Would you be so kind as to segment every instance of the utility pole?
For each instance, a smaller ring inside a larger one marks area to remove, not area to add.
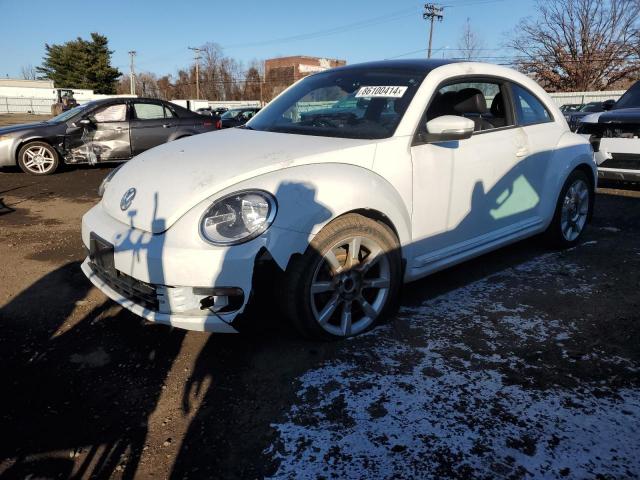
[[[189,47],[187,48],[194,51],[194,57],[196,69],[196,98],[198,101],[200,96],[199,83],[199,65],[201,49],[196,47]]]
[[[444,17],[444,9],[442,6],[428,3],[424,5],[424,9],[423,18],[430,21],[429,43],[428,46],[428,58],[431,58],[432,52],[432,43],[434,26],[434,22],[436,19],[441,22]]]
[[[134,50],[128,52],[130,56],[130,91],[131,95],[135,95],[136,93],[136,82],[135,78],[134,61],[134,57],[136,56],[137,52]]]

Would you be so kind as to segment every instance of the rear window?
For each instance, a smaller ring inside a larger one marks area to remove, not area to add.
[[[160,119],[165,118],[165,113],[164,108],[162,105],[150,103],[134,103],[135,118],[142,120]]]

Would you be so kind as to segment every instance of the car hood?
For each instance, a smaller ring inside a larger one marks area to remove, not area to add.
[[[640,123],[640,108],[629,108],[627,109],[611,110],[603,113],[598,120],[599,123]]]
[[[102,204],[107,213],[116,219],[139,229],[155,233],[159,233],[167,229],[194,206],[224,189],[240,182],[275,170],[312,163],[349,163],[371,168],[375,151],[376,142],[371,140],[359,140],[265,132],[234,128],[199,135],[179,140],[148,150],[123,165],[108,183],[103,197]],[[124,196],[132,187],[136,190],[134,199],[129,207],[124,210],[120,206]]]
[[[19,133],[41,127],[48,127],[52,125],[45,122],[35,122],[37,123],[19,124],[0,128],[0,135],[3,135],[13,133]]]

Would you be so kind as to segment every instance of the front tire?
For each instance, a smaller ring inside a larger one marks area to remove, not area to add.
[[[58,169],[59,163],[59,158],[57,152],[52,146],[45,142],[30,142],[21,147],[18,154],[18,164],[22,170],[26,173],[34,175],[49,175],[53,173]]]
[[[574,170],[567,179],[562,189],[558,199],[553,219],[545,234],[548,241],[552,247],[563,249],[575,246],[579,241],[591,216],[594,202],[594,193],[587,175],[579,170]]]
[[[388,226],[358,214],[348,214],[329,223],[314,239],[303,256],[295,260],[287,273],[285,284],[285,303],[291,322],[303,336],[316,339],[332,339],[353,336],[365,332],[390,313],[396,305],[402,278],[401,258],[398,238]]]

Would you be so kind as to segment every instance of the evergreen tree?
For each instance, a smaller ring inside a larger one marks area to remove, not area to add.
[[[104,36],[97,33],[91,33],[91,41],[85,40],[79,37],[75,40],[69,41],[61,45],[54,45],[45,44],[46,53],[41,66],[36,68],[42,77],[52,80],[57,88],[72,88],[93,89],[95,93],[112,94],[116,93],[116,81],[122,75],[120,71],[110,65],[112,51],[108,49],[108,39]]]

